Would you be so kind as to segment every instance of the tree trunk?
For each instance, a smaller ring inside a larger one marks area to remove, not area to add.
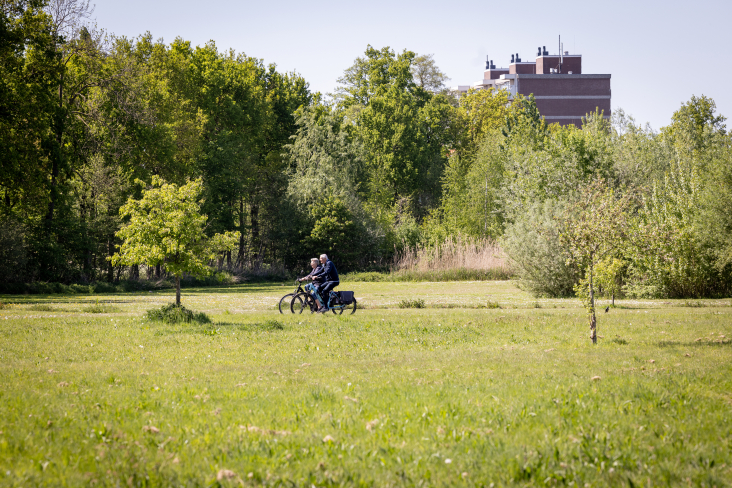
[[[107,274],[107,281],[110,283],[114,281],[114,268],[111,261],[108,261]],[[109,235],[108,240],[108,255],[111,256],[115,253],[114,252],[113,237]]]
[[[612,297],[612,305],[614,308],[615,292],[613,288]]]
[[[258,260],[259,238],[259,229],[258,212],[259,210],[258,205],[253,203],[250,207],[251,236],[251,257],[252,267],[255,267]]]
[[[593,281],[593,267],[590,263],[589,272],[589,283],[590,305],[590,327],[591,333],[590,337],[594,345],[597,343],[597,326],[596,319],[594,298]]]
[[[130,269],[130,279],[135,280],[139,280],[139,265],[132,265]]]
[[[176,275],[176,306],[180,306],[180,275]]]
[[[236,267],[240,269],[244,267],[244,262],[246,254],[245,251],[245,230],[244,232],[245,220],[243,198],[244,197],[240,197],[239,204],[239,229],[238,229],[240,233],[238,250],[236,262]]]
[[[158,281],[161,277],[161,266],[158,262],[155,267],[155,277]]]
[[[58,91],[58,96],[59,110],[56,116],[54,131],[55,129],[56,147],[52,150],[51,159],[52,164],[51,171],[50,197],[48,205],[48,210],[46,218],[49,223],[53,221],[54,216],[55,204],[58,197],[57,192],[57,181],[59,174],[59,170],[60,166],[59,161],[62,156],[62,150],[64,127],[63,120],[61,119],[63,111],[63,84],[64,80],[62,76]]]

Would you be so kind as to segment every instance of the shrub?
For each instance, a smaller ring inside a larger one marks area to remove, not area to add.
[[[284,329],[284,325],[280,322],[276,320],[271,319],[266,321],[262,324],[261,323],[263,329],[270,330],[282,330]]]
[[[121,310],[117,307],[106,304],[101,304],[97,303],[83,309],[84,312],[89,313],[111,313],[118,312]]]
[[[561,217],[563,206],[553,201],[548,201],[544,203],[531,206],[525,214],[507,228],[502,243],[505,250],[515,263],[519,276],[533,294],[539,296],[560,297],[573,296],[573,288],[581,277],[581,270],[575,264],[567,264],[568,256],[559,239],[559,225],[556,219]]]
[[[28,310],[34,311],[38,311],[49,312],[56,311],[56,309],[55,309],[49,305],[43,304],[35,304],[28,307]]]
[[[489,300],[487,303],[486,308],[491,309],[500,309],[501,307],[498,302],[492,301]]]
[[[403,300],[398,303],[399,308],[425,308],[425,301],[422,299],[414,299],[412,300],[406,299]]]
[[[146,318],[150,320],[159,321],[171,324],[180,323],[189,323],[194,322],[204,324],[211,323],[211,319],[203,312],[195,312],[186,308],[183,305],[169,304],[158,309],[154,309],[146,311]]]

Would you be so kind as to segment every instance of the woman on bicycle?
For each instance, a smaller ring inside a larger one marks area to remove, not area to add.
[[[317,288],[323,280],[322,277],[322,272],[324,268],[320,263],[318,258],[311,258],[310,264],[312,268],[312,272],[306,276],[297,280],[300,281],[304,281],[313,280],[313,283]],[[324,307],[316,297],[316,299],[319,309]]]
[[[320,277],[315,275],[319,275],[322,271],[323,267],[320,263],[318,258],[311,258],[310,263],[312,269],[311,273],[304,277],[298,279],[298,281],[307,281],[312,279],[313,281],[317,282],[321,281]]]

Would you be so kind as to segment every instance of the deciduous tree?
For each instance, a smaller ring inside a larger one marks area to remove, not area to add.
[[[585,188],[575,203],[567,207],[560,230],[560,237],[570,255],[570,259],[586,270],[586,281],[579,286],[577,293],[584,299],[589,318],[590,330],[590,337],[593,343],[597,343],[597,323],[595,309],[595,269],[598,263],[621,247],[628,246],[631,214],[631,193],[617,194],[601,179],[597,179]]]
[[[207,262],[214,259],[218,253],[233,249],[239,237],[238,232],[228,232],[207,237],[205,231],[207,216],[201,214],[201,205],[202,181],[198,179],[181,186],[166,183],[159,177],[153,175],[151,187],[143,191],[141,200],[130,199],[120,210],[120,215],[130,221],[115,234],[123,241],[118,250],[110,259],[115,264],[135,265],[140,264],[156,265],[164,264],[168,271],[176,277],[176,305],[180,306],[180,279],[183,273],[201,276],[209,274],[211,270]]]

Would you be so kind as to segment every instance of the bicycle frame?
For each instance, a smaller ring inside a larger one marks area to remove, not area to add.
[[[343,308],[347,305],[342,304],[331,306],[331,302],[335,297],[335,292],[330,289],[327,304],[324,305],[328,311],[333,310],[338,310]],[[311,294],[317,300],[322,304],[325,303],[324,301],[318,292],[316,287],[312,284],[307,284],[304,290]]]

